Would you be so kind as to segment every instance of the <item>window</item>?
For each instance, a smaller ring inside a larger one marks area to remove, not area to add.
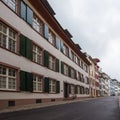
[[[63,45],[63,53],[67,56],[69,56],[69,51],[68,47],[64,44]]]
[[[55,37],[56,37],[54,33],[49,29],[49,36],[48,40],[51,44],[55,45]]]
[[[16,8],[16,4],[17,6],[16,0],[1,0],[6,4],[14,11],[18,10]]]
[[[74,94],[75,92],[75,86],[73,85],[70,86],[71,90],[71,94]]]
[[[68,76],[68,67],[65,63],[64,66],[64,74]]]
[[[16,88],[16,70],[12,68],[8,68],[4,66],[0,65],[0,89],[5,90],[15,90]]]
[[[49,92],[52,93],[56,93],[56,81],[54,80],[49,80]]]
[[[33,91],[36,92],[42,92],[43,90],[43,78],[42,77],[37,75],[33,75]]]
[[[55,58],[53,56],[49,56],[49,68],[53,70],[55,70]]]
[[[39,20],[35,14],[34,13],[33,20],[33,28],[42,35],[43,35],[43,23],[40,19]]]
[[[80,94],[80,86],[77,86],[77,94]]]
[[[74,78],[75,76],[74,68],[73,70],[71,67],[71,78]]]
[[[28,24],[32,26],[33,22],[33,12],[32,10],[29,6],[28,7],[24,1],[21,1],[21,10],[20,8],[21,12],[20,10],[21,14],[21,18],[27,22]]]
[[[16,43],[17,37],[16,32],[1,22],[0,23],[0,46],[4,48],[8,49],[13,52],[16,52]]]
[[[39,47],[35,45],[33,45],[33,61],[39,64],[42,64],[42,49]]]
[[[74,54],[71,50],[71,58],[74,62]]]
[[[87,73],[88,72],[88,68],[87,65],[84,65],[84,69]]]

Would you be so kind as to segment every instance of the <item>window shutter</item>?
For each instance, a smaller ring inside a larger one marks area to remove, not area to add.
[[[64,74],[64,64],[61,60],[61,73]]]
[[[62,54],[63,52],[64,46],[62,40],[60,43],[61,49]]]
[[[20,90],[22,91],[26,91],[26,73],[24,71],[20,71]]]
[[[49,53],[46,51],[44,51],[44,66],[49,67]]]
[[[68,72],[70,78],[71,76],[71,69],[72,68],[68,67]]]
[[[49,29],[47,25],[45,23],[44,26],[44,36],[48,41],[49,35]]]
[[[78,71],[74,70],[74,77],[77,81],[77,72]]]
[[[56,72],[59,72],[59,61],[60,60],[56,59]]]
[[[60,41],[58,37],[56,37],[56,38],[56,47],[59,51]]]
[[[69,85],[69,92],[71,95],[71,85]]]
[[[31,60],[33,59],[33,54],[32,50],[33,48],[32,40],[31,40],[27,38],[26,39],[26,57]]]
[[[30,73],[26,72],[26,81],[27,79],[26,84],[26,91],[28,91],[32,92],[33,90],[33,77],[32,73]]]
[[[25,22],[27,18],[26,17],[26,8],[27,8],[26,4],[22,1],[21,2],[21,7],[20,11],[21,9],[20,13],[21,11],[20,15],[21,13],[21,18],[25,20]]]
[[[56,93],[60,93],[60,81],[57,81],[56,84]]]
[[[78,89],[76,88],[80,86],[75,85],[75,94],[78,94]]]
[[[44,91],[45,93],[49,93],[49,78],[46,77],[44,80]]]
[[[26,37],[21,34],[20,37],[20,54],[24,56],[25,58],[26,54]]]
[[[33,12],[31,8],[27,6],[27,21],[32,27],[33,21]]]

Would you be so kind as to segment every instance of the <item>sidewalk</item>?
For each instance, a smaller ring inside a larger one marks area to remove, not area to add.
[[[34,104],[24,105],[20,106],[10,107],[6,109],[0,110],[0,113],[14,112],[16,111],[27,110],[39,108],[42,108],[52,106],[66,104],[68,104],[76,102],[90,100],[95,99],[97,98],[83,98],[85,99],[81,99],[67,100],[63,101],[51,102],[44,103]]]

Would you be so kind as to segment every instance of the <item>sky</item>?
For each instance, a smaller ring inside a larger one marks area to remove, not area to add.
[[[56,14],[55,16],[58,21],[62,26],[65,30],[67,28],[69,31],[73,36],[73,38],[72,38],[74,42],[79,44],[83,50],[85,52],[86,52],[94,58],[99,58],[100,60],[99,66],[102,68],[102,71],[109,75],[112,79],[116,79],[120,81],[120,73],[119,75],[120,69],[120,51],[119,53],[120,47],[120,0],[48,0],[48,1],[55,12]]]

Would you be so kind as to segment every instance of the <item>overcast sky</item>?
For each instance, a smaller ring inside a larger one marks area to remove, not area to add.
[[[115,78],[119,80],[120,82],[120,51],[120,4],[120,0],[48,0],[50,4],[54,10],[56,14],[55,16],[64,29],[66,27],[73,36],[73,40],[75,43],[79,43],[83,50],[84,51],[91,55],[92,57],[99,58],[101,62],[100,61],[99,66],[102,68],[103,72],[107,73],[111,78]]]

